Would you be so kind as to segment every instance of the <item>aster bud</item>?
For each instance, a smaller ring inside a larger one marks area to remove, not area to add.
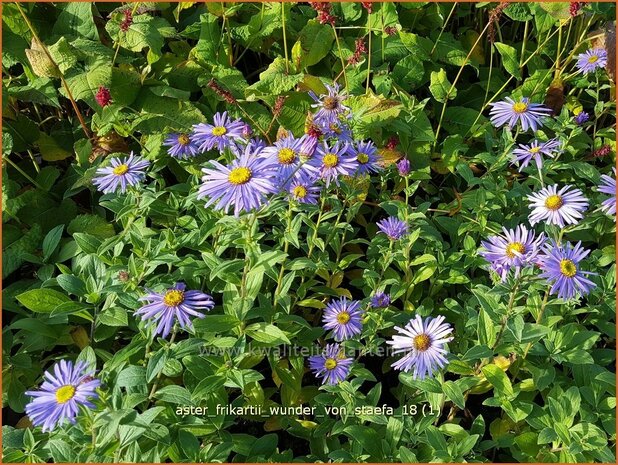
[[[410,171],[410,163],[408,159],[404,158],[403,158],[396,164],[399,174],[404,177],[408,175]]]

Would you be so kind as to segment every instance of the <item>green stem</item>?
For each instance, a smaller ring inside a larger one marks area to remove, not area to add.
[[[289,74],[289,65],[288,52],[286,32],[285,11],[285,3],[282,3],[281,6],[282,31],[283,35],[284,56],[285,58],[286,73]]]
[[[289,242],[287,238],[287,234],[289,234],[291,230],[292,212],[292,201],[290,200],[288,204],[288,209],[286,217],[286,228],[284,236],[284,246],[283,250],[286,255],[286,257],[282,263],[281,266],[277,281],[277,285],[274,294],[274,302],[273,306],[276,308],[277,304],[279,291],[281,287],[282,281],[284,275],[285,267],[287,259],[287,255],[289,247]]]
[[[341,61],[343,76],[344,76],[345,88],[347,89],[349,88],[348,83],[346,71],[346,67],[342,54],[340,43],[337,32],[334,25],[332,25],[332,27],[334,35],[338,50],[339,56]]]

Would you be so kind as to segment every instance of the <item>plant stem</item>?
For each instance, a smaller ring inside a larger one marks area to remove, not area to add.
[[[287,255],[289,247],[289,242],[287,238],[287,234],[289,234],[291,229],[292,211],[292,201],[290,200],[288,204],[288,208],[286,218],[286,228],[284,236],[284,252],[286,256],[283,262],[282,262],[280,271],[278,277],[277,281],[277,285],[274,294],[274,302],[273,307],[277,307],[278,296],[282,281],[285,269],[285,265],[287,260]]]

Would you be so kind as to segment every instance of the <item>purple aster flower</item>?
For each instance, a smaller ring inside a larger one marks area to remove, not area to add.
[[[276,180],[283,190],[287,190],[293,179],[304,175],[313,176],[318,174],[318,169],[315,160],[310,159],[306,162],[302,161],[300,155],[305,141],[302,139],[297,139],[292,136],[288,136],[275,142],[274,146],[267,147],[262,151],[261,156],[269,157],[275,170]]]
[[[378,164],[379,157],[377,149],[373,142],[370,141],[366,142],[359,142],[355,147],[354,145],[350,146],[351,152],[356,158],[358,165],[356,173],[361,175],[379,171],[381,168]]]
[[[528,195],[532,211],[529,217],[530,224],[533,225],[542,221],[560,226],[562,228],[567,224],[575,224],[584,217],[582,213],[588,208],[588,200],[585,198],[580,190],[567,185],[558,190],[557,185],[552,185],[544,188],[539,192]]]
[[[169,333],[177,320],[181,328],[192,328],[190,317],[191,315],[202,319],[205,315],[201,312],[210,310],[215,306],[211,296],[200,291],[194,290],[186,291],[186,285],[183,283],[176,283],[173,287],[168,289],[162,294],[146,289],[148,294],[138,300],[149,302],[134,313],[141,316],[142,320],[153,320],[147,324],[157,323],[155,334],[160,334],[164,339]]]
[[[614,177],[606,175],[601,175],[601,185],[597,187],[599,192],[610,195],[610,198],[603,201],[601,206],[601,210],[610,215],[616,215],[616,168],[613,169]]]
[[[300,203],[311,204],[317,204],[321,189],[314,184],[313,178],[303,176],[293,180],[289,188],[289,197]]]
[[[334,82],[333,86],[326,85],[329,94],[323,94],[318,97],[312,90],[308,94],[313,98],[316,103],[311,106],[320,109],[313,115],[313,120],[317,123],[328,127],[330,124],[337,123],[339,119],[339,116],[349,111],[349,108],[343,105],[343,101],[348,97],[344,92],[339,92],[340,86]]]
[[[588,113],[584,111],[580,111],[575,117],[574,119],[576,123],[576,124],[581,125],[588,121],[589,121],[590,117]]]
[[[111,166],[97,169],[93,183],[98,189],[104,193],[110,193],[119,189],[121,193],[125,193],[127,186],[135,186],[146,177],[145,171],[150,164],[147,160],[135,155],[131,152],[130,156],[124,159],[118,158],[112,158],[110,162]]]
[[[396,164],[399,174],[404,177],[408,175],[410,172],[410,163],[408,159],[407,158],[403,158]]]
[[[581,73],[586,74],[594,72],[597,69],[606,67],[608,59],[606,50],[602,48],[595,49],[590,49],[583,53],[578,55],[577,60],[576,66]]]
[[[394,241],[400,239],[405,236],[407,236],[409,232],[407,223],[403,221],[391,216],[376,223],[380,231],[377,233],[384,233],[389,239]]]
[[[351,154],[349,148],[349,144],[341,144],[337,143],[330,147],[325,141],[315,149],[318,156],[320,173],[320,177],[324,179],[327,187],[334,180],[338,185],[338,176],[343,175],[349,176],[353,174],[357,167],[356,157]]]
[[[210,197],[205,206],[215,205],[215,210],[224,210],[226,214],[233,205],[234,215],[238,217],[241,211],[248,211],[259,208],[265,201],[267,195],[277,192],[271,159],[260,156],[260,150],[255,151],[252,146],[248,145],[242,154],[229,165],[225,166],[214,160],[209,161],[215,168],[203,168],[202,170],[205,174],[202,178],[203,183],[200,187],[197,198]]]
[[[504,282],[511,267],[515,269],[515,276],[518,276],[522,267],[534,263],[537,256],[546,240],[543,232],[536,238],[533,230],[529,230],[523,225],[519,225],[517,228],[508,230],[503,227],[503,235],[498,235],[490,236],[487,241],[480,243],[485,250],[478,253],[491,264],[493,269],[500,275]]]
[[[529,145],[519,144],[519,148],[515,149],[512,154],[512,160],[513,164],[520,163],[519,167],[519,171],[528,166],[532,159],[534,159],[537,167],[540,171],[543,165],[542,154],[552,158],[557,151],[559,151],[560,145],[560,141],[556,139],[552,139],[546,142],[541,142],[537,140],[532,141]]]
[[[167,139],[164,141],[163,145],[169,147],[168,152],[170,155],[179,159],[183,159],[195,156],[200,153],[197,144],[192,139],[192,135],[184,133],[173,133],[168,135]]]
[[[382,291],[378,291],[372,296],[371,301],[371,306],[374,308],[384,308],[389,306],[390,304],[390,296]]]
[[[80,406],[95,408],[95,405],[88,398],[97,399],[98,395],[95,390],[101,383],[98,379],[93,379],[94,370],[88,370],[86,362],[79,362],[75,365],[70,361],[61,360],[52,367],[54,368],[44,373],[44,380],[39,390],[33,391],[26,391],[25,394],[35,398],[24,407],[27,414],[35,426],[42,426],[42,432],[50,431],[67,420],[74,424]]]
[[[335,339],[339,341],[349,339],[356,335],[361,333],[362,329],[362,311],[359,301],[348,301],[346,297],[342,297],[338,300],[331,301],[325,308],[323,317],[324,329],[333,331]]]
[[[340,122],[335,123],[331,123],[330,125],[319,125],[319,129],[323,132],[324,138],[333,141],[338,141],[338,142],[351,144],[355,141],[351,129],[347,125]]]
[[[584,276],[594,274],[594,273],[580,271],[578,264],[582,260],[591,252],[582,248],[580,241],[574,247],[568,242],[563,246],[559,246],[555,244],[546,245],[543,255],[539,256],[540,260],[540,266],[543,271],[539,276],[547,279],[552,286],[550,292],[565,300],[573,298],[577,294],[586,295],[595,287],[594,283]]]
[[[339,344],[334,343],[332,344],[327,344],[321,355],[311,356],[309,360],[310,369],[315,373],[316,377],[323,377],[323,384],[337,384],[347,378],[351,366],[353,362],[353,358],[346,358],[344,351]]]
[[[502,102],[491,103],[492,107],[490,111],[491,122],[496,128],[505,125],[512,127],[516,125],[519,120],[523,130],[526,131],[530,128],[535,132],[538,127],[542,125],[543,118],[551,113],[550,109],[541,104],[530,103],[528,98],[523,98],[517,102],[508,97]]]
[[[192,139],[198,144],[200,152],[205,152],[216,147],[221,153],[226,148],[230,148],[234,146],[236,142],[243,142],[245,131],[245,123],[238,119],[233,121],[227,116],[227,112],[217,113],[213,116],[214,124],[202,123],[193,126],[194,131]]]
[[[447,323],[442,323],[445,319],[442,315],[435,318],[428,317],[423,321],[419,314],[404,327],[394,327],[400,335],[394,335],[392,340],[386,342],[393,346],[393,354],[406,353],[403,357],[391,365],[395,369],[407,372],[413,369],[413,378],[423,379],[427,376],[433,376],[434,372],[447,365],[445,345],[454,338],[449,336],[453,328]]]

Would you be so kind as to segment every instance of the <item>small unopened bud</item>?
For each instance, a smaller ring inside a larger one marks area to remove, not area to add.
[[[128,282],[130,277],[128,272],[124,270],[123,270],[118,273],[118,279],[122,282]]]
[[[81,326],[75,326],[70,332],[71,337],[74,343],[78,346],[80,350],[88,346],[90,342],[89,336],[86,330]]]
[[[404,177],[408,175],[410,171],[410,163],[408,159],[404,158],[403,158],[396,164],[399,174]]]

